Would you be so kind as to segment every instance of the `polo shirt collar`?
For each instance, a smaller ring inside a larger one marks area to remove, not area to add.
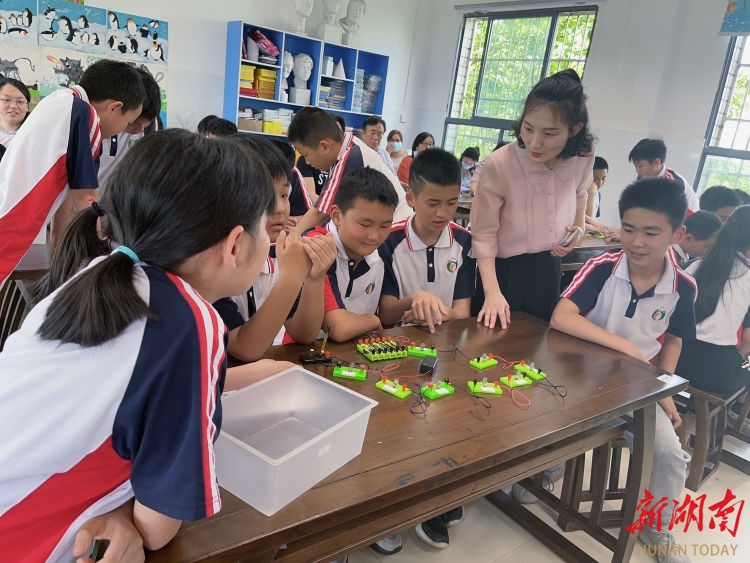
[[[336,159],[336,163],[340,160],[351,147],[353,134],[351,133],[345,133],[343,138],[342,145]]]
[[[663,274],[653,289],[655,294],[662,294],[673,293],[676,288],[676,281],[677,274],[675,270],[675,266],[672,261],[665,256],[665,266]],[[616,266],[613,275],[620,279],[624,280],[631,284],[630,279],[628,265],[628,261],[626,253],[622,250],[621,257]]]
[[[413,228],[413,223],[414,215],[411,215],[407,221],[406,237],[408,248],[413,251],[422,250],[429,247],[422,241]],[[453,234],[449,224],[444,227],[438,240],[433,246],[435,248],[450,248],[453,243]]]

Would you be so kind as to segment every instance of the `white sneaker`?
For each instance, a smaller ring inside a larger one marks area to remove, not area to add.
[[[402,548],[402,540],[400,534],[397,533],[380,540],[370,545],[371,548],[377,552],[384,555],[390,555],[399,552]]]
[[[565,470],[565,463],[556,465],[544,470],[543,474],[542,485],[547,491],[554,492],[554,483],[560,480],[564,476]],[[511,496],[517,501],[522,504],[532,504],[538,502],[538,498],[519,484],[514,483],[511,489]]]
[[[668,531],[662,532],[658,532],[651,528],[644,528],[638,535],[638,539],[646,548],[648,554],[656,557],[659,563],[691,563],[691,559],[687,556],[687,546],[680,546],[674,534]]]

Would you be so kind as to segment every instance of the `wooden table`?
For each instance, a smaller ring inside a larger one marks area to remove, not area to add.
[[[174,540],[165,548],[148,556],[149,562],[236,561],[327,561],[364,547],[381,538],[497,490],[520,479],[622,436],[627,423],[621,416],[633,411],[634,455],[630,484],[632,493],[625,501],[624,520],[633,523],[638,494],[647,484],[651,466],[656,401],[684,389],[688,382],[674,376],[668,383],[657,379],[658,369],[615,352],[550,330],[545,323],[522,313],[514,313],[509,330],[486,329],[471,319],[447,323],[431,336],[423,327],[405,327],[384,332],[391,335],[407,334],[414,342],[437,346],[439,360],[434,380],[448,377],[457,386],[455,395],[430,403],[424,416],[410,414],[411,398],[400,401],[374,388],[377,377],[371,374],[366,382],[343,382],[345,386],[380,401],[372,411],[361,454],[271,517],[266,517],[229,493],[224,493],[224,506],[218,515],[196,523],[185,523]],[[532,403],[526,410],[514,405],[509,392],[490,400],[489,410],[465,391],[467,381],[485,376],[492,380],[505,372],[497,367],[481,373],[468,366],[467,358],[452,351],[454,344],[470,358],[489,351],[510,360],[533,361],[548,374],[551,383],[567,386],[567,397],[562,398],[550,388],[537,384],[523,391]],[[569,561],[594,561],[551,527],[543,530],[532,520],[530,526],[536,529],[539,539]],[[616,539],[600,528],[595,530],[596,538],[613,550],[613,561],[628,561],[636,539],[623,529]],[[345,361],[360,360],[352,343],[329,345],[330,352]],[[294,345],[273,348],[270,355],[278,359],[295,359],[308,348]],[[412,375],[418,372],[419,359],[407,358],[390,375]],[[331,369],[320,366],[312,370],[328,375]],[[415,383],[429,380],[424,378],[401,379]],[[568,516],[564,505],[555,508]]]
[[[575,247],[569,254],[562,259],[562,272],[579,270],[586,261],[608,250],[621,248],[621,242],[608,242],[604,240],[590,237],[585,237],[580,244]]]
[[[460,195],[458,202],[458,207],[454,215],[453,220],[464,227],[467,226],[470,219],[470,213],[474,197],[470,195]]]

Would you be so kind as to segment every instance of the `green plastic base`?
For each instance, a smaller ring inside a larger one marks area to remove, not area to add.
[[[514,370],[518,373],[527,378],[529,378],[535,381],[546,379],[546,373],[533,367],[533,368],[527,364],[518,364],[514,366]]]
[[[412,392],[408,387],[400,385],[396,386],[393,381],[387,379],[384,383],[381,379],[380,381],[376,382],[375,387],[383,391],[400,399],[408,397]]]
[[[365,381],[367,376],[367,371],[359,368],[353,367],[340,366],[334,368],[333,372],[333,376],[338,378],[361,381]]]
[[[476,369],[481,370],[493,367],[498,364],[498,360],[493,358],[489,358],[484,360],[478,359],[473,359],[469,361],[470,366]]]
[[[407,349],[407,355],[415,357],[437,357],[437,352],[433,347],[429,348],[424,346],[409,346]]]
[[[501,386],[497,385],[493,382],[486,382],[488,383],[480,382],[475,383],[472,381],[468,381],[467,385],[470,391],[475,394],[501,395],[503,394],[503,390]]]
[[[421,391],[422,395],[423,395],[431,400],[436,400],[453,394],[455,390],[453,386],[444,382],[439,382],[431,388],[427,385],[421,386]]]
[[[500,382],[508,387],[513,388],[528,386],[534,382],[530,379],[525,377],[521,378],[518,378],[514,376],[505,376],[500,378]]]
[[[357,344],[357,351],[370,361],[377,361],[399,359],[407,356],[407,352],[405,348],[391,341],[381,342],[365,342]]]

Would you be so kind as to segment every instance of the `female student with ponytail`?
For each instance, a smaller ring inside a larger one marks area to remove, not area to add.
[[[196,520],[215,514],[222,506],[214,468],[213,444],[221,425],[220,397],[226,372],[226,328],[210,302],[247,291],[268,255],[269,243],[265,227],[266,215],[274,208],[274,190],[270,176],[255,154],[238,143],[170,129],[149,135],[134,145],[114,172],[102,203],[80,212],[67,229],[59,247],[72,249],[72,255],[53,257],[77,266],[91,259],[87,266],[32,308],[22,327],[8,339],[0,356],[0,547],[4,560],[70,560],[76,533],[86,521],[124,506],[148,550],[160,548],[173,538],[182,520]],[[98,240],[97,224],[103,212],[114,239],[122,245],[107,255]]]
[[[690,380],[691,385],[709,392],[730,393],[750,383],[750,371],[742,367],[750,348],[750,206],[744,205],[736,208],[720,231],[715,243],[704,257],[687,268],[687,272],[694,276],[698,289],[695,307],[697,325],[695,342],[684,343],[676,371],[678,375]]]

